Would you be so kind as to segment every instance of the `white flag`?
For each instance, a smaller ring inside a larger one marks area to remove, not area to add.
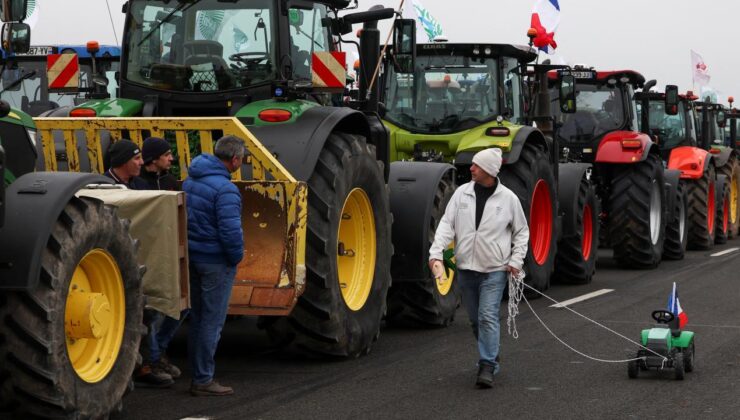
[[[436,37],[443,35],[441,24],[429,13],[427,9],[423,7],[421,0],[412,0],[410,7],[405,7],[403,13],[404,18],[415,19],[417,24],[417,42],[433,42]],[[421,39],[421,34],[425,34],[427,39],[425,40]]]
[[[27,13],[26,17],[24,19],[24,23],[27,23],[30,27],[32,29],[35,27],[38,21],[40,12],[40,8],[37,0],[28,0],[28,4]]]
[[[691,49],[691,54],[692,70],[693,80],[694,84],[700,87],[708,84],[711,78],[709,74],[709,70],[703,59],[699,54],[692,50]]]

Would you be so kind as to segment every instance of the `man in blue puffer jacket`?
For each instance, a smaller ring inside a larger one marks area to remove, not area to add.
[[[214,356],[226,316],[237,265],[242,260],[244,252],[243,233],[241,223],[241,196],[237,187],[231,181],[231,174],[240,168],[245,151],[244,141],[234,136],[225,136],[217,141],[214,148],[214,155],[202,154],[193,159],[189,171],[189,176],[183,185],[187,200],[191,306],[188,351],[193,375],[190,391],[193,396],[220,395],[233,394],[233,389],[219,384],[214,379],[215,365]]]

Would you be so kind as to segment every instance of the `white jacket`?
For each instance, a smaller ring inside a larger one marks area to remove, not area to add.
[[[430,249],[429,259],[442,259],[443,252],[453,240],[457,268],[485,273],[506,270],[506,265],[521,269],[526,255],[529,237],[529,231],[526,218],[517,195],[502,184],[498,178],[498,185],[493,195],[488,198],[478,229],[475,228],[476,200],[473,180],[461,186],[456,190],[446,208],[445,213],[437,228],[434,241]]]

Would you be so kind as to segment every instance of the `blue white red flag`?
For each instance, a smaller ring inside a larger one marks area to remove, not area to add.
[[[560,8],[558,0],[538,0],[535,4],[533,8],[530,27],[536,30],[537,34],[533,40],[534,45],[546,53],[551,54],[557,48],[557,44],[554,39],[554,35],[560,22]]]
[[[675,317],[679,320],[679,328],[683,328],[683,326],[687,323],[688,319],[687,314],[683,310],[680,304],[677,289],[676,283],[674,281],[672,292],[669,298],[668,305],[668,310],[673,313]]]

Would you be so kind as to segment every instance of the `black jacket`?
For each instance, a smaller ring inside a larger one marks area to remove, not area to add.
[[[140,176],[138,178],[138,182],[144,185],[144,187],[138,189],[155,190],[163,190],[174,191],[178,190],[176,178],[168,172],[160,173],[147,171],[145,168],[142,168]]]
[[[108,177],[115,181],[116,184],[124,185],[130,189],[135,190],[144,190],[149,189],[147,184],[144,180],[139,177],[134,177],[130,179],[128,183],[124,182],[115,175],[112,171],[112,169],[110,169],[105,172],[104,176]]]

